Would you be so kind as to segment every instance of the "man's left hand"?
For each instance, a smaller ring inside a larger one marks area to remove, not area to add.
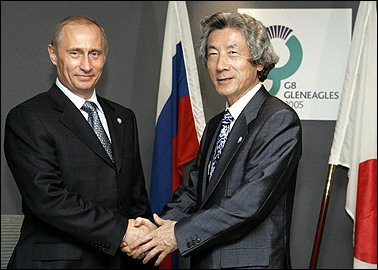
[[[169,220],[165,220],[161,218],[156,214],[154,214],[154,218],[155,222],[159,227],[148,234],[140,238],[124,248],[123,250],[136,259],[144,257],[143,262],[145,264],[154,257],[159,254],[154,266],[158,266],[164,259],[167,255],[178,249],[178,245],[175,237],[174,230],[175,224],[178,222]]]

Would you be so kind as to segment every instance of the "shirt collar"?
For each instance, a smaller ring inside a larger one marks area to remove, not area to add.
[[[262,84],[260,82],[250,90],[243,96],[231,106],[230,107],[227,101],[226,104],[226,110],[229,110],[234,119],[235,122],[236,120],[243,110],[248,103],[250,101],[260,88]]]
[[[76,107],[80,110],[86,100],[83,98],[75,94],[61,83],[57,77],[56,82],[56,84],[67,97],[73,102]],[[94,102],[97,106],[98,110],[102,113],[103,113],[103,111],[97,99],[96,91],[94,88],[94,91],[92,95],[88,100]]]

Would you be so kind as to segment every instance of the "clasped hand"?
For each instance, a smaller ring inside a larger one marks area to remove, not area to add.
[[[129,226],[125,236],[120,246],[122,251],[133,257],[135,259],[143,259],[143,263],[145,264],[157,255],[159,254],[154,266],[158,266],[164,259],[167,255],[179,248],[174,234],[174,227],[177,221],[166,220],[162,219],[156,214],[153,215],[155,223],[160,227],[153,224],[150,220],[138,217],[135,221],[129,221]],[[130,229],[130,236],[128,236],[129,229]],[[133,228],[129,228],[131,224]]]

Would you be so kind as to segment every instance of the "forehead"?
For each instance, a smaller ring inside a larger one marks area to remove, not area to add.
[[[91,23],[86,23],[73,22],[69,23],[62,28],[62,33],[65,34],[82,33],[86,33],[94,35],[100,34],[101,36],[101,30],[95,25]]]
[[[226,28],[224,29],[218,29],[211,32],[208,39],[208,47],[212,47],[227,46],[225,47],[236,46],[240,47],[248,45],[247,44],[246,39],[244,33],[240,30],[233,28]]]
[[[75,42],[90,42],[95,43],[97,42],[102,43],[102,35],[101,31],[96,25],[87,23],[86,24],[82,24],[73,22],[68,24],[63,27],[61,34],[61,41],[62,43],[66,42],[70,43]]]

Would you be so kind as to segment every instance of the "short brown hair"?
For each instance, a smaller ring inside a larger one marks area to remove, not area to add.
[[[92,24],[96,25],[101,31],[102,36],[106,55],[108,51],[108,45],[106,35],[104,29],[94,20],[92,18],[80,15],[75,15],[77,16],[71,16],[64,19],[59,22],[55,27],[50,44],[57,50],[58,50],[58,45],[62,37],[62,35],[61,35],[63,27],[71,23]]]

